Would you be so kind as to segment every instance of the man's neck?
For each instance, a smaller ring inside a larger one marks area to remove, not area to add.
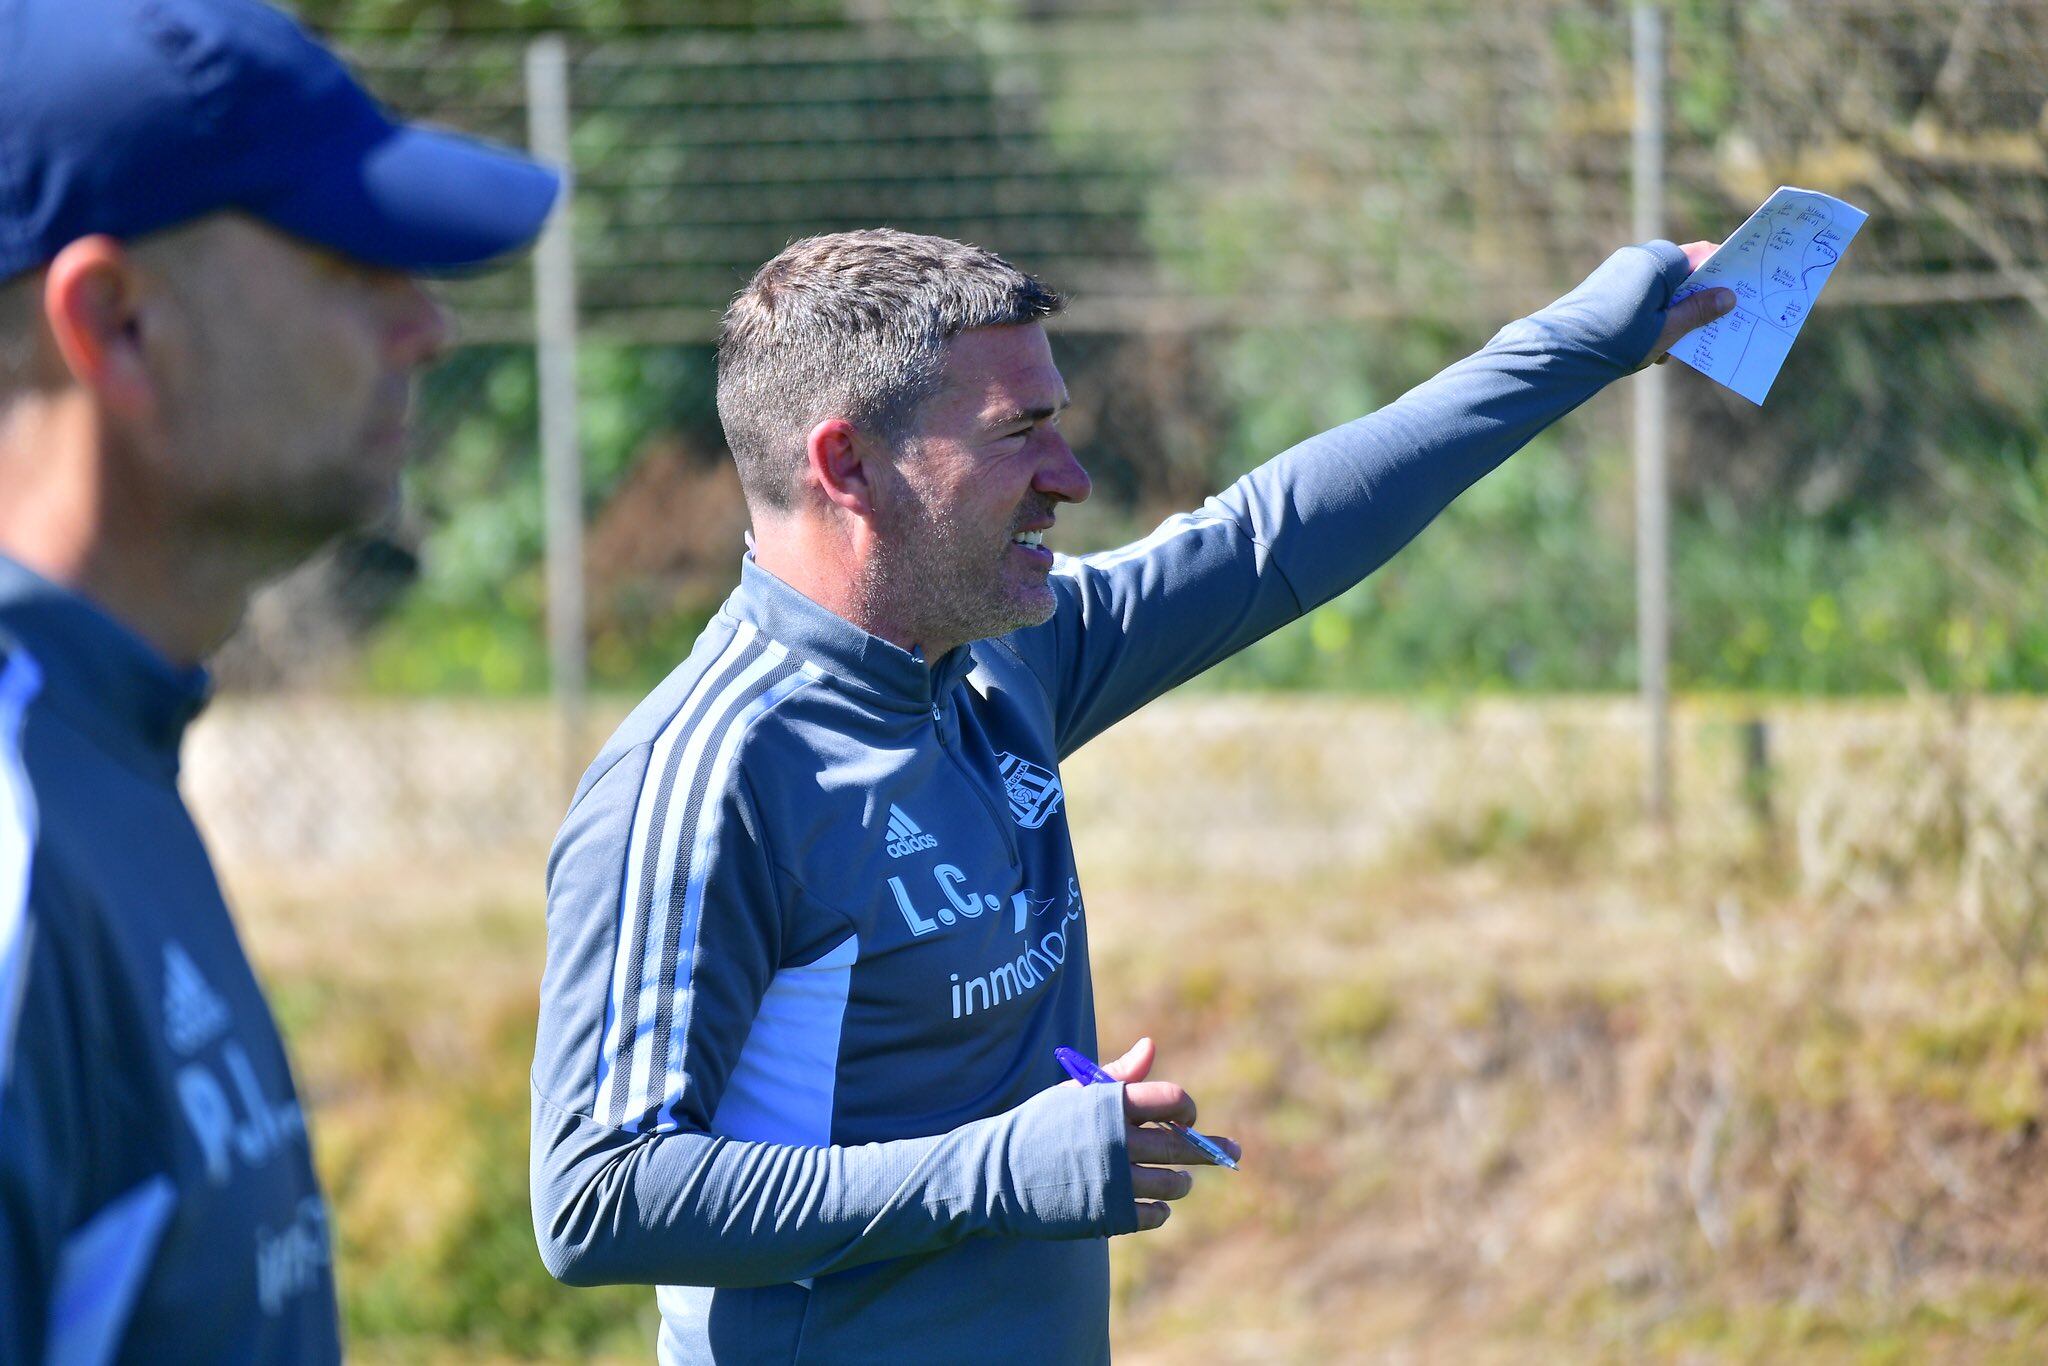
[[[12,423],[0,435],[0,551],[54,583],[87,597],[151,644],[173,665],[183,668],[198,664],[234,632],[254,588],[278,569],[278,548],[245,546],[222,534],[177,527],[174,514],[142,495],[87,443],[90,434],[58,415],[51,423]]]
[[[892,614],[875,587],[867,558],[857,544],[833,524],[797,517],[771,522],[756,517],[752,555],[759,566],[818,605],[876,637],[933,661],[946,652],[921,639],[916,627]]]
[[[184,669],[201,663],[227,641],[241,621],[254,590],[277,574],[277,557],[231,546],[144,547],[141,554],[102,552],[70,584],[150,642],[171,663]]]

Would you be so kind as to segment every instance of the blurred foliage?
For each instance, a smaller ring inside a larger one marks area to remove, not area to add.
[[[1821,693],[1918,690],[2048,691],[2048,628],[2024,587],[2048,574],[2048,459],[2010,456],[2001,464],[1986,457],[1968,492],[1944,509],[1878,505],[1831,522],[1780,508],[1742,509],[1731,498],[1709,496],[1682,514],[1674,525],[1674,683],[1683,689]],[[1634,674],[1635,591],[1628,523],[1609,508],[1628,488],[1625,455],[1576,460],[1546,438],[1478,485],[1387,567],[1348,594],[1211,673],[1208,685],[1383,690],[1516,688],[1543,691],[1626,688]]]
[[[895,57],[904,89],[943,90],[962,125],[988,120],[1035,175],[1072,174],[1102,223],[1103,194],[1139,205],[1134,238],[1090,245],[1107,256],[1141,254],[1190,301],[1216,303],[1228,321],[1069,335],[1060,341],[1102,509],[1081,520],[1092,538],[1133,532],[1295,441],[1382,404],[1479,341],[1509,310],[1499,282],[1525,291],[1588,269],[1584,239],[1622,236],[1607,173],[1627,144],[1628,25],[1614,5],[1564,0],[1512,10],[1358,2],[1375,21],[1370,52],[1264,40],[1328,6],[1276,2],[1221,53],[1137,45],[1126,80],[1148,97],[1104,124],[1098,67],[1017,57],[1015,25],[1070,8],[1041,0],[723,0],[689,4],[631,0],[306,0],[300,12],[340,34],[416,38],[558,27],[596,40],[674,28],[893,26],[913,38]],[[1686,688],[1839,692],[2048,686],[2048,642],[2024,601],[2048,528],[2039,451],[2048,445],[2039,315],[2023,303],[1846,307],[1831,300],[1760,411],[1688,372],[1672,375],[1677,683]],[[1633,683],[1632,529],[1615,396],[1488,479],[1372,582],[1216,673],[1230,687],[1616,689]],[[1671,218],[1678,238],[1725,233],[1781,168],[1841,167],[1839,188],[1878,210],[1847,266],[1909,230],[1924,268],[1973,265],[1983,253],[1962,225],[1924,214],[1888,151],[1935,113],[1963,129],[1999,129],[2026,82],[1941,83],[1962,38],[1952,7],[1830,8],[1794,20],[1783,5],[1673,0],[1670,15]],[[423,535],[420,591],[390,618],[366,657],[361,681],[376,690],[522,692],[544,687],[534,377],[525,348],[469,346],[427,385],[419,423],[432,448],[411,485]],[[597,339],[581,355],[587,512],[594,513],[651,447],[719,451],[710,348]],[[593,603],[593,674],[624,689],[666,671],[709,605],[651,587],[624,606]],[[687,186],[696,154],[662,132],[675,107],[591,101],[578,111],[578,160],[606,177]],[[929,209],[917,179],[878,173],[858,212],[806,202],[771,237],[886,220],[915,228]],[[640,289],[605,233],[583,233],[592,293]],[[890,146],[892,114],[839,100],[819,109]],[[1220,128],[1264,128],[1265,155],[1225,156]],[[1330,317],[1330,300],[1378,290],[1381,315]],[[988,243],[1025,231],[991,201]],[[1516,52],[1542,55],[1541,76],[1520,80]],[[1477,55],[1466,68],[1443,60],[1452,38]],[[1873,155],[1876,201],[1855,186]]]
[[[490,874],[474,869],[455,879],[416,867],[379,883],[379,911],[336,914],[354,895],[319,877],[293,877],[290,891],[261,897],[252,923],[268,990],[316,1112],[311,1130],[317,1163],[331,1203],[345,1334],[352,1359],[381,1362],[642,1360],[651,1354],[656,1311],[646,1286],[567,1289],[551,1279],[537,1255],[528,1199],[528,1078],[535,1024],[533,981],[542,918],[537,907],[506,901]],[[286,938],[264,959],[264,935],[309,914],[322,928],[303,941]]]
[[[549,680],[539,572],[529,566],[509,580],[487,610],[472,601],[446,602],[427,592],[413,594],[395,610],[369,642],[358,667],[363,685],[376,692],[409,696],[441,695],[518,696],[544,693]],[[649,690],[683,660],[711,614],[703,605],[652,596],[617,607],[591,631],[587,663],[590,683],[598,689],[637,694]]]
[[[346,1324],[351,1341],[362,1347],[433,1343],[445,1350],[459,1344],[467,1357],[490,1351],[536,1360],[588,1360],[601,1352],[644,1353],[654,1315],[651,1294],[644,1285],[569,1290],[556,1283],[539,1263],[528,1203],[528,1098],[525,1080],[533,1030],[532,1020],[511,1018],[491,1044],[493,1057],[471,1080],[460,1080],[436,1103],[450,1139],[434,1158],[449,1169],[433,1183],[441,1195],[428,1235],[402,1247],[381,1240],[347,1249],[363,1274],[345,1287]],[[359,1232],[348,1220],[346,1182],[339,1185],[344,1237]]]
[[[362,683],[373,690],[416,695],[442,692],[511,695],[543,691],[549,680],[544,620],[542,498],[537,450],[537,385],[530,347],[466,347],[427,380],[420,395],[417,426],[432,436],[430,453],[407,471],[407,503],[425,532],[420,579],[373,636],[359,666]],[[579,353],[586,515],[602,504],[640,457],[649,432],[684,433],[701,445],[718,446],[710,351],[706,348],[585,345]],[[644,689],[674,667],[708,614],[701,604],[635,601],[603,614],[592,624],[589,661],[592,680],[601,688]]]
[[[782,23],[811,16],[832,21],[844,14],[844,0],[291,0],[289,8],[324,31],[347,33],[397,32],[417,36],[455,33],[553,31],[599,35],[709,23],[732,25],[752,22],[757,14]]]
[[[1968,306],[1836,308],[1801,338],[1765,412],[1682,370],[1673,375],[1675,680],[1679,687],[1840,693],[1910,688],[2032,690],[2048,687],[2048,640],[2027,592],[2047,566],[2048,392],[2040,385],[2041,317],[2019,302]],[[1272,273],[1270,256],[1329,258],[1325,276],[1342,280],[1350,257],[1382,257],[1380,275],[1430,305],[1416,321],[1248,329],[1222,342],[1219,366],[1236,449],[1264,454],[1378,404],[1464,350],[1453,321],[1499,315],[1474,293],[1482,274],[1464,267],[1486,226],[1478,200],[1454,183],[1456,157],[1416,157],[1412,131],[1368,180],[1335,173],[1452,88],[1431,48],[1465,11],[1386,29],[1392,85],[1375,102],[1307,84],[1289,127],[1309,144],[1225,178],[1162,185],[1169,221],[1197,218],[1193,254],[1166,259],[1197,287],[1225,294]],[[1634,677],[1633,546],[1626,453],[1574,423],[1482,483],[1372,581],[1212,675],[1221,687],[1614,689]],[[1774,69],[1744,65],[1760,44],[1789,36],[1783,6],[1672,3],[1667,133],[1679,156],[1760,131],[1784,161],[1843,132],[1842,116],[1799,86],[1819,76],[1793,48]],[[1800,19],[1801,31],[1863,22],[1862,42],[1840,53],[1841,73],[1923,113],[1939,105],[1934,66],[1913,69],[1912,52],[1947,48],[1956,16],[1936,7],[1859,20],[1852,8]],[[1603,6],[1536,6],[1512,18],[1594,97],[1629,77],[1628,29]],[[1674,178],[1674,237],[1717,237],[1748,211],[1722,183],[1680,175]],[[1502,94],[1494,110],[1468,105],[1448,143],[1501,119],[1529,131],[1573,113]],[[1752,117],[1760,105],[1805,103],[1821,116],[1778,124]]]

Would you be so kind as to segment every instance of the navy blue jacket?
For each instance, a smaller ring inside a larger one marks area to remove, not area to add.
[[[341,1358],[326,1216],[282,1042],[236,935],[209,860],[177,789],[179,741],[208,694],[203,671],[177,672],[146,643],[87,602],[0,558],[0,921],[0,1363],[331,1362]]]

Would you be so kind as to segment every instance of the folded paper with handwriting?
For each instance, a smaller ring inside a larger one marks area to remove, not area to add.
[[[1687,335],[1671,348],[1670,355],[1761,406],[1830,274],[1868,215],[1850,204],[1821,192],[1782,186],[1682,284],[1673,301],[1705,288],[1724,287],[1736,292],[1736,307],[1729,313]]]

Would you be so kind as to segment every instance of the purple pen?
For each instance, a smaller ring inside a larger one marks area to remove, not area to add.
[[[1117,1080],[1096,1063],[1076,1050],[1062,1046],[1054,1049],[1055,1058],[1074,1080],[1084,1086],[1097,1083],[1113,1083]],[[1213,1140],[1184,1124],[1168,1120],[1156,1121],[1184,1138],[1210,1157],[1215,1163],[1234,1171],[1239,1169],[1238,1164]]]

